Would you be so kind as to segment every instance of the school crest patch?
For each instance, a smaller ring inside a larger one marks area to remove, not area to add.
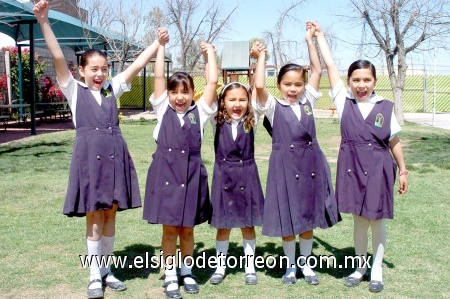
[[[307,115],[312,115],[312,113],[313,113],[311,109],[308,105],[304,105],[304,110]]]
[[[376,116],[374,125],[377,127],[382,128],[383,126],[384,120],[384,116],[380,113],[379,112]]]
[[[189,121],[190,119],[191,124],[196,124],[197,122],[195,114],[191,113],[188,114]]]
[[[102,87],[101,92],[101,94],[107,98],[112,96],[112,95],[109,89],[103,89]]]

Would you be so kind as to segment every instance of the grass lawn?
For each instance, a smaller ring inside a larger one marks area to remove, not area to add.
[[[450,298],[448,283],[450,279],[450,214],[449,210],[450,190],[450,131],[411,124],[406,124],[400,138],[404,146],[406,164],[409,171],[410,190],[407,194],[395,197],[395,219],[388,221],[387,246],[384,261],[384,274],[385,290],[379,294],[369,294],[367,281],[356,288],[346,288],[342,279],[353,271],[349,268],[316,268],[322,282],[317,286],[309,286],[300,278],[295,286],[285,286],[280,282],[284,269],[267,267],[258,270],[259,282],[257,286],[245,286],[243,269],[229,269],[223,284],[216,286],[210,285],[208,279],[214,269],[193,269],[200,285],[200,295],[185,295],[194,298],[286,298],[306,296],[310,298],[363,298],[367,297],[392,298]],[[38,135],[0,148],[0,298],[85,298],[89,270],[81,267],[78,255],[85,255],[85,218],[68,218],[61,214],[67,183],[75,131]],[[142,218],[142,208],[118,213],[114,255],[131,258],[160,255],[161,226],[147,224]],[[106,298],[164,298],[160,269],[130,267],[114,269],[116,276],[124,280],[128,287],[127,291],[121,293],[105,292]],[[122,129],[136,166],[143,196],[147,171],[156,145],[151,136],[156,122],[123,123]],[[353,255],[352,217],[343,213],[343,221],[328,230],[315,230],[313,255],[333,255],[342,266],[345,255]],[[316,120],[319,142],[335,175],[339,141],[339,124],[333,118]],[[195,229],[195,255],[213,256],[215,252],[215,230],[205,223]],[[261,126],[257,135],[256,157],[264,190],[271,145],[270,138]],[[263,237],[257,228],[257,255],[278,257],[283,254],[280,238]],[[207,127],[203,144],[202,155],[211,178],[214,158],[212,130]],[[241,231],[234,230],[231,237],[229,254],[238,257],[243,254]]]

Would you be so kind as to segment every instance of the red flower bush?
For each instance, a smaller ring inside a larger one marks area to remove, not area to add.
[[[40,95],[43,102],[60,102],[64,101],[64,96],[62,92],[49,76],[47,76],[42,80],[42,84],[40,90]]]
[[[0,76],[0,105],[6,103],[8,95],[7,80],[7,76],[6,74]]]

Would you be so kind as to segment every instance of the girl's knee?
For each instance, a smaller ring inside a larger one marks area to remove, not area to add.
[[[177,238],[179,234],[179,228],[177,227],[171,226],[167,226],[163,225],[163,238],[171,238],[169,239]]]
[[[300,234],[299,235],[300,238],[308,240],[313,238],[313,230],[309,230],[311,231],[307,231]]]
[[[87,212],[86,215],[86,222],[89,226],[89,224],[103,223],[104,219],[104,210],[98,210],[100,211],[91,212]]]
[[[243,227],[245,228],[241,228],[241,231],[244,239],[248,240],[252,240],[256,238],[256,235],[254,227]]]
[[[189,227],[190,228],[185,227],[181,227],[179,233],[180,239],[185,240],[192,240],[194,236],[194,229]]]
[[[216,236],[216,240],[221,241],[225,241],[229,239],[230,234],[231,230],[225,229],[218,229],[217,232]]]
[[[291,236],[286,236],[282,237],[282,240],[286,242],[294,241],[295,239],[295,235],[289,235]]]

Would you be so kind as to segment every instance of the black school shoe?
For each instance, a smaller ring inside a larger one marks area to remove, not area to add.
[[[224,275],[220,273],[213,273],[210,278],[210,284],[217,285],[222,283],[224,278]]]
[[[256,285],[258,282],[258,276],[257,278],[256,273],[247,273],[245,279],[246,286],[247,285]]]
[[[283,284],[288,285],[294,285],[296,282],[296,276],[287,276],[283,275],[282,280]]]
[[[164,289],[165,294],[168,299],[178,299],[182,298],[182,296],[179,287],[177,287],[177,289],[170,291],[167,290],[167,287],[171,284],[177,284],[178,286],[178,281],[174,280],[169,280],[171,281],[164,282],[164,283],[162,286]]]
[[[105,274],[102,278],[102,285],[105,286],[109,287],[111,290],[116,291],[123,291],[127,289],[126,285],[121,281],[112,282],[108,282],[106,279],[109,275],[113,275],[111,272],[107,274]]]
[[[91,281],[90,281],[88,285],[87,295],[89,299],[93,299],[102,298],[104,297],[103,289],[102,287],[93,289],[89,289],[89,286],[94,283],[101,283],[103,282],[99,279],[95,279]]]
[[[359,278],[351,277],[352,276],[345,277],[344,284],[345,286],[350,287],[356,287],[360,285],[361,281],[366,280],[368,277],[368,273],[366,272],[362,277],[358,279]]]
[[[383,282],[375,280],[371,280],[369,284],[369,291],[372,292],[381,292],[384,288]]]
[[[307,284],[312,285],[318,285],[319,283],[319,279],[317,275],[313,275],[311,276],[304,276],[304,279]]]
[[[180,276],[179,280],[179,284],[183,285],[185,292],[190,294],[194,294],[199,293],[199,287],[196,281],[196,277],[191,274],[186,275]],[[189,278],[193,279],[195,283],[191,284],[187,284],[184,280],[185,278]]]

